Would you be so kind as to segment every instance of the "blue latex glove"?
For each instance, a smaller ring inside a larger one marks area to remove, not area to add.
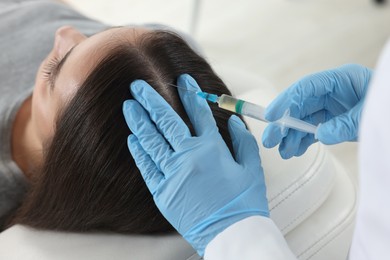
[[[356,141],[358,136],[358,130],[364,99],[373,72],[369,69],[359,65],[349,64],[341,67],[307,76],[294,84],[277,97],[267,108],[265,116],[267,120],[272,121],[279,119],[289,109],[291,116],[298,118],[316,125],[320,124],[317,129],[316,136],[291,129],[286,130],[282,133],[277,125],[271,123],[265,130],[263,134],[263,145],[269,149],[279,144],[279,152],[284,159],[302,155],[310,145],[317,141],[316,138],[321,142],[325,144],[334,144],[346,141]]]
[[[198,254],[203,255],[206,246],[215,236],[234,223],[247,217],[256,215],[269,216],[268,203],[266,197],[266,191],[259,153],[258,145],[241,120],[236,116],[232,116],[229,120],[228,125],[232,140],[235,153],[234,159],[226,144],[219,133],[214,118],[206,100],[199,98],[192,92],[178,89],[181,100],[197,135],[192,137],[189,129],[178,115],[160,95],[144,81],[138,80],[131,84],[131,92],[136,100],[127,100],[124,104],[123,111],[128,125],[133,134],[129,136],[128,143],[129,149],[145,181],[153,196],[155,203],[163,215],[190,244],[197,250]],[[195,80],[188,75],[181,75],[178,80],[178,86],[191,90],[200,90]]]

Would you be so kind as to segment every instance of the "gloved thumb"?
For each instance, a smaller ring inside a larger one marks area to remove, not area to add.
[[[335,144],[347,141],[356,141],[358,136],[358,132],[363,104],[363,99],[353,107],[353,108],[346,112],[338,116],[334,117],[328,121],[319,125],[315,136],[318,140],[324,144]]]

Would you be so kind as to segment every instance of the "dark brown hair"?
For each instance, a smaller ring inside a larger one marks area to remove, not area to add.
[[[129,89],[130,83],[137,79],[144,79],[159,92],[185,121],[191,129],[190,123],[182,106],[176,90],[166,84],[176,84],[176,80],[179,75],[187,73],[194,77],[204,91],[218,94],[231,93],[205,60],[196,53],[177,35],[164,31],[153,31],[142,35],[133,44],[123,41],[104,58],[90,74],[57,120],[56,131],[47,151],[42,169],[35,176],[30,190],[12,222],[43,229],[73,231],[110,231],[128,233],[144,233],[165,232],[174,230],[159,212],[128,150],[126,139],[130,133],[122,114],[122,104],[124,100],[132,98]],[[231,142],[227,127],[227,121],[231,114],[212,105],[212,110],[221,134],[231,150]]]

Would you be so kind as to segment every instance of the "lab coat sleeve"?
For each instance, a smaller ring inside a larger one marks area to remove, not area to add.
[[[390,198],[390,118],[389,114],[390,110],[390,41],[381,56],[378,63],[368,91],[363,111],[360,131],[359,135],[360,139],[359,154],[359,184],[360,188],[359,193],[359,203],[353,240],[349,256],[349,260],[377,259],[389,259],[390,251],[390,206],[389,202]]]
[[[229,227],[215,237],[206,247],[204,258],[206,260],[238,260],[236,259],[255,260],[263,259],[272,260],[295,260],[297,259],[290,250],[283,236],[272,220],[270,218],[259,216],[253,216],[240,221]]]

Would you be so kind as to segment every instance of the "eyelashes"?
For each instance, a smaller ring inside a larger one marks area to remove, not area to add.
[[[53,57],[46,63],[43,69],[43,72],[45,80],[47,81],[51,88],[54,88],[54,74],[58,67],[61,61],[56,57]]]

